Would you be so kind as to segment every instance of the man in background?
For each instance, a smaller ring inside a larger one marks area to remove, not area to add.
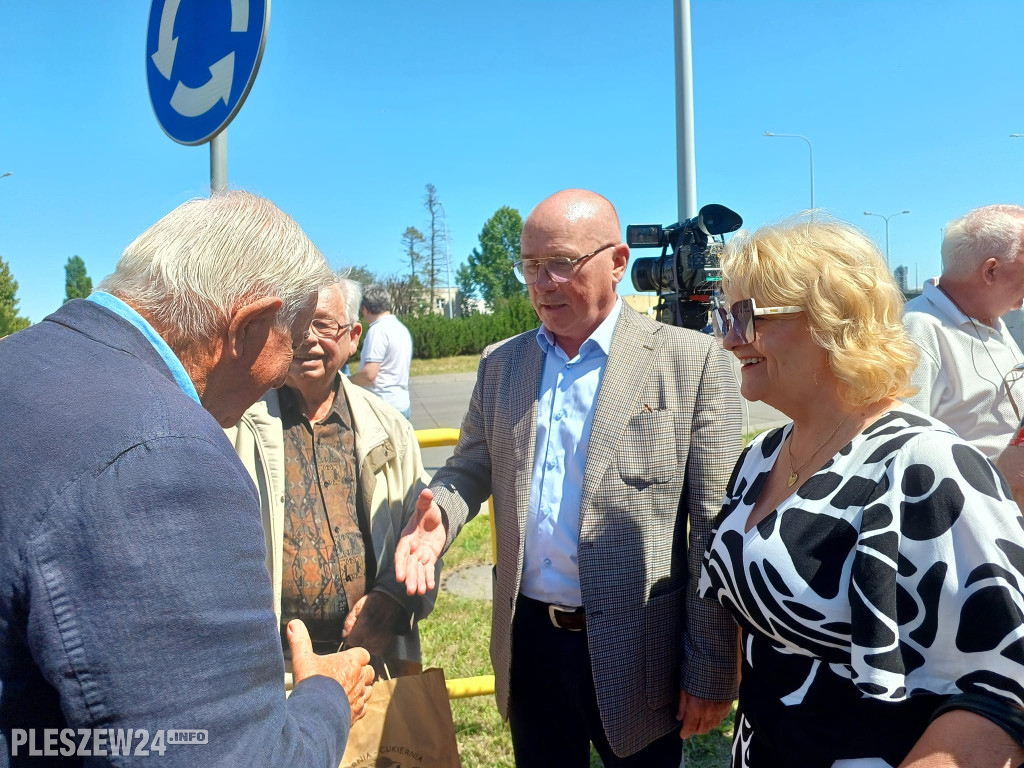
[[[333,279],[325,260],[294,221],[268,201],[240,191],[185,202],[129,244],[115,270],[88,299],[71,300],[43,321],[0,342],[0,638],[0,766],[19,765],[30,750],[21,739],[31,734],[37,749],[44,748],[44,729],[128,736],[130,754],[157,754],[160,766],[263,765],[336,767],[341,760],[351,722],[362,714],[373,675],[365,649],[316,657],[302,621],[288,627],[296,684],[289,700],[282,684],[284,668],[255,490],[220,427],[233,425],[266,390],[284,383],[294,349],[305,342],[318,291]],[[163,741],[173,729],[203,729],[208,735],[202,747]],[[90,737],[90,754],[115,753]],[[95,757],[90,766],[115,762]]]
[[[351,378],[352,382],[366,388],[394,407],[407,418],[411,418],[411,403],[409,389],[409,374],[413,348],[412,338],[407,328],[392,314],[393,308],[392,299],[387,289],[383,285],[373,284],[367,287],[362,300],[362,314],[368,326],[361,353],[359,369]]]
[[[316,653],[334,653],[342,642],[368,649],[378,674],[401,675],[420,671],[419,622],[432,610],[437,590],[411,597],[394,577],[394,552],[401,531],[412,516],[419,493],[429,483],[413,428],[392,406],[350,382],[338,370],[357,348],[362,329],[357,319],[360,303],[360,284],[341,276],[320,292],[309,335],[296,350],[283,388],[271,390],[245,413],[237,427],[226,430],[259,491],[268,568],[274,587],[275,606],[283,632],[291,619],[300,618],[308,628]]]
[[[1024,354],[1003,323],[1002,316],[1021,307],[1024,296],[1024,261],[1021,256],[1024,243],[1024,207],[1015,205],[990,205],[973,210],[947,225],[941,250],[943,267],[941,276],[927,281],[921,295],[907,303],[904,316],[905,327],[920,351],[920,361],[911,382],[919,391],[905,402],[949,425],[961,438],[970,442],[994,460],[1019,428],[1018,403],[1024,402],[1024,386],[1015,386],[1022,372],[1014,369],[1024,362]]]

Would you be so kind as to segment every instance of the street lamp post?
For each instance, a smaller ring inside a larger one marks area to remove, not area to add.
[[[810,207],[813,211],[815,207],[814,182],[813,149],[811,141],[805,136],[799,134],[777,133],[766,131],[763,136],[770,137],[781,137],[798,138],[804,140],[807,144],[809,148],[810,172]]]
[[[12,175],[12,173],[10,172],[6,172],[2,174],[0,174],[0,178],[4,178]]]
[[[866,211],[865,210],[864,215],[869,216],[876,216],[881,218],[885,221],[886,263],[887,267],[890,267],[889,250],[889,220],[894,217],[900,215],[909,214],[910,210],[905,210],[886,216]]]

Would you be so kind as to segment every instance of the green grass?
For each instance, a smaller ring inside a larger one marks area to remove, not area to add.
[[[492,674],[488,651],[491,615],[490,602],[457,597],[441,590],[434,611],[420,626],[424,667],[443,667],[447,679]],[[508,725],[500,718],[493,695],[451,701],[461,761],[464,768],[512,768],[514,762]],[[460,568],[491,563],[490,520],[481,514],[466,526],[445,558],[444,570],[448,573]],[[708,735],[689,739],[684,745],[687,768],[724,768],[728,766],[732,732],[732,715],[722,726]],[[591,766],[598,768],[602,765],[596,754],[592,754]]]
[[[418,376],[460,373],[475,373],[479,368],[480,355],[466,355],[433,359],[415,359],[411,360],[410,376],[414,377]]]
[[[410,369],[410,377],[459,373],[475,373],[479,368],[480,355],[466,355],[433,359],[412,359]],[[350,371],[355,372],[359,366],[359,357],[357,353],[348,362]]]

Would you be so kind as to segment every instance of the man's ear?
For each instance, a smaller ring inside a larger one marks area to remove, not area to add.
[[[630,254],[628,244],[621,243],[614,248],[612,253],[613,267],[613,275],[616,285],[623,279],[628,263]]]
[[[247,355],[255,357],[266,343],[271,329],[284,302],[279,297],[265,297],[237,307],[230,316],[227,329],[226,352],[234,359],[240,359]]]
[[[983,278],[987,284],[992,284],[995,279],[995,273],[998,262],[996,258],[989,258],[982,264],[982,272]]]

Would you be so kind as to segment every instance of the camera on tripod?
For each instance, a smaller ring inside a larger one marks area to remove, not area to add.
[[[721,280],[719,253],[724,244],[724,236],[715,242],[714,237],[735,231],[742,225],[742,218],[727,207],[710,203],[701,208],[696,217],[664,227],[660,225],[627,225],[627,244],[632,248],[662,248],[660,257],[637,258],[633,263],[631,277],[635,290],[657,292],[659,301],[655,309],[657,319],[666,324],[699,330],[707,325],[710,300]]]

